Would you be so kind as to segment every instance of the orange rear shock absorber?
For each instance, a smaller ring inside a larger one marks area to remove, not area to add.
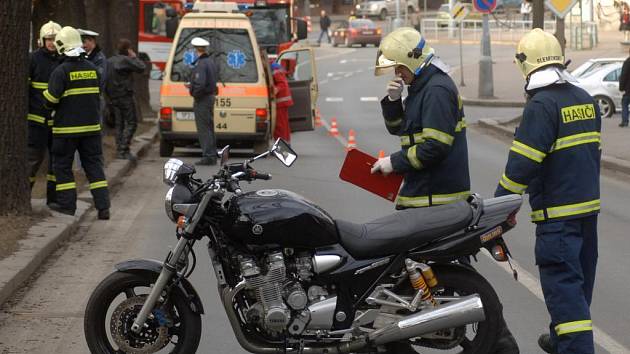
[[[412,286],[416,291],[421,291],[421,300],[431,302],[435,306],[437,306],[437,303],[433,297],[430,288],[421,272],[422,268],[422,264],[415,262],[410,259],[406,259],[405,263],[407,272]],[[434,284],[438,284],[434,276],[429,278],[430,282]],[[428,271],[426,275],[429,275]],[[431,274],[433,273],[431,269]]]

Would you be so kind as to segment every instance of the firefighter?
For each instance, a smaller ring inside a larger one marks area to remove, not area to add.
[[[588,93],[572,84],[575,80],[566,72],[561,46],[554,36],[539,29],[535,29],[524,35],[518,44],[515,62],[526,80],[525,92],[529,97],[523,113],[523,117],[509,153],[507,164],[496,191],[496,196],[528,193],[532,212],[532,220],[536,225],[535,261],[539,268],[542,289],[551,319],[550,332],[539,337],[539,346],[548,353],[593,354],[594,348],[590,311],[597,261],[597,215],[600,209],[599,175],[600,171],[600,140],[601,120],[598,106]]]
[[[46,102],[42,93],[48,86],[49,77],[59,63],[59,59],[54,43],[55,36],[61,29],[61,25],[51,21],[41,27],[38,41],[39,49],[33,52],[30,56],[29,81],[29,111],[27,116],[28,124],[28,158],[31,190],[34,184],[37,172],[48,150],[47,196],[47,204],[55,203],[55,176],[53,172],[51,149],[52,142],[51,127],[53,123],[50,110],[45,107]]]
[[[290,135],[291,131],[290,129],[288,108],[294,104],[288,82],[284,71],[279,63],[274,62],[271,66],[273,73],[273,77],[275,89],[276,105],[276,124],[273,136],[276,139],[281,138],[290,144]]]
[[[89,181],[89,185],[98,214],[98,219],[110,219],[110,205],[107,182],[103,169],[103,158],[101,138],[101,126],[99,120],[99,78],[97,68],[86,59],[79,32],[71,27],[65,27],[60,30],[55,39],[56,48],[63,61],[52,73],[47,88],[43,94],[49,104],[55,111],[55,118],[52,130],[53,138],[52,148],[54,169],[57,180],[56,188],[57,196],[57,203],[50,204],[50,209],[69,215],[75,215],[77,193],[72,168],[75,151],[79,152],[81,163]]]
[[[385,175],[394,172],[404,175],[404,182],[396,201],[396,209],[436,206],[464,200],[470,196],[470,183],[465,122],[462,100],[454,83],[447,73],[449,68],[438,58],[434,56],[434,51],[416,29],[406,27],[395,30],[382,40],[377,56],[375,75],[382,75],[394,68],[396,78],[389,82],[387,88],[387,96],[380,100],[386,127],[391,134],[400,136],[401,150],[389,156],[379,159],[372,168],[372,173],[381,173]],[[503,320],[500,325],[499,339],[492,353],[513,354],[519,353],[518,345]],[[408,95],[404,104],[401,97],[405,85],[408,85]],[[468,260],[461,261],[469,264]]]

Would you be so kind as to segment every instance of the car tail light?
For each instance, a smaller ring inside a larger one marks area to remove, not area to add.
[[[357,30],[353,28],[349,30],[349,34],[352,36],[355,36],[357,34]]]
[[[162,107],[160,110],[159,125],[161,130],[171,130],[172,128],[172,121],[173,109],[170,107]]]
[[[259,108],[255,110],[256,120],[256,131],[259,132],[265,132],[267,128],[268,124],[268,112],[266,108]]]
[[[376,34],[379,35],[383,32],[382,31],[379,27],[377,30],[376,28]]]

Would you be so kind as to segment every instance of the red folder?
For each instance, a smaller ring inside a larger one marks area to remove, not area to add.
[[[371,174],[371,169],[377,158],[355,149],[349,151],[347,155],[339,175],[341,179],[393,202],[395,200],[403,180],[403,176],[394,174],[384,176],[379,173],[375,174]]]

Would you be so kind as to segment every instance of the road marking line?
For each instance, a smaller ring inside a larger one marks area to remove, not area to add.
[[[349,60],[343,59],[338,63],[342,64],[346,64],[348,61]]]
[[[333,77],[332,80],[335,81],[339,80],[343,77],[337,76],[335,77]]]
[[[328,102],[342,102],[345,100],[341,97],[326,97],[325,101]]]
[[[360,101],[363,102],[378,102],[379,100],[379,98],[377,97],[360,97]]]
[[[320,85],[328,83],[328,80],[326,79],[322,80],[319,82]]]
[[[328,74],[327,72],[327,77],[331,77],[334,76],[334,73],[330,72]]]
[[[352,76],[354,74],[351,72],[349,73],[344,74],[344,78],[345,76],[347,78]]]
[[[542,302],[544,303],[544,296],[539,282],[537,278],[522,267],[518,263],[512,259],[511,262],[514,267],[518,272],[518,281]],[[593,333],[595,342],[609,352],[614,354],[619,353],[629,353],[630,349],[626,348],[598,327],[593,325]],[[507,262],[495,262],[497,265],[511,275],[512,271]],[[483,255],[492,260],[495,260],[488,252],[481,252]]]
[[[612,354],[630,353],[630,349],[624,346],[598,327],[593,325],[593,329],[594,341],[600,346]],[[536,277],[527,271],[522,267],[516,261],[512,259],[511,262],[514,268],[518,270],[519,277],[518,281],[529,291],[544,303],[544,297],[539,282]],[[512,275],[512,271],[507,262],[495,262],[497,265],[509,274]],[[345,148],[347,145],[347,140],[340,135],[335,137],[338,142]],[[326,120],[322,119],[322,123],[328,132],[330,129],[330,125]],[[480,252],[486,257],[494,261],[494,259],[488,252]]]

